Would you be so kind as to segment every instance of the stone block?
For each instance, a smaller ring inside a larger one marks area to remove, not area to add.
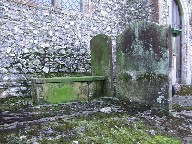
[[[163,103],[167,106],[169,99],[169,92],[170,82],[169,84],[170,76],[170,63],[171,59],[169,57],[170,49],[168,46],[168,39],[170,38],[168,34],[170,31],[168,27],[160,26],[154,23],[146,22],[139,21],[130,25],[122,34],[118,36],[117,41],[117,53],[116,57],[117,63],[117,96],[122,97],[127,97],[131,99],[129,100],[136,101],[145,102],[149,103],[154,104],[158,102]],[[158,101],[160,96],[161,100]]]
[[[64,77],[44,78],[38,78],[32,79],[32,94],[33,102],[36,104],[40,104],[49,103],[53,104],[54,103],[61,103],[75,101],[88,101],[95,98],[102,96],[103,96],[104,91],[103,90],[104,81],[106,80],[106,76],[84,76],[82,77]]]
[[[92,38],[90,42],[91,52],[91,65],[92,75],[97,76],[105,76],[107,77],[105,89],[105,96],[112,96],[113,94],[113,75],[112,58],[112,42],[110,37],[102,34],[99,34]]]

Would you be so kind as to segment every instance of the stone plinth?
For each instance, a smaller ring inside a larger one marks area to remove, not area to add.
[[[97,97],[103,96],[103,85],[106,78],[105,76],[85,76],[81,77],[65,77],[45,78],[38,78],[32,79],[32,95],[34,104],[53,103],[60,103],[74,101],[87,101],[93,99]]]

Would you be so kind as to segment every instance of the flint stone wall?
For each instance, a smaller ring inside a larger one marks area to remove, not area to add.
[[[9,95],[20,96],[30,96],[30,83],[32,77],[42,77],[63,76],[70,73],[91,73],[90,58],[90,42],[91,38],[98,34],[105,34],[111,36],[114,41],[117,34],[123,31],[128,24],[135,20],[140,19],[150,20],[150,16],[153,12],[153,9],[149,2],[145,0],[129,1],[122,1],[118,0],[114,1],[98,0],[92,0],[91,4],[90,13],[87,14],[78,12],[61,10],[62,9],[57,9],[51,6],[45,6],[41,5],[33,6],[26,5],[8,0],[1,0],[0,3],[0,97],[5,97]]]
[[[156,24],[147,22],[140,22],[135,23],[131,25],[118,37],[117,42],[117,97],[126,97],[130,98],[130,100],[134,101],[145,102],[153,104],[157,103],[157,99],[162,100],[158,103],[164,103],[166,107],[168,106],[169,94],[169,82],[170,78],[169,75],[171,67],[171,58],[169,54],[171,54],[171,49],[168,42],[171,42],[170,37],[171,32],[168,27],[160,26]]]

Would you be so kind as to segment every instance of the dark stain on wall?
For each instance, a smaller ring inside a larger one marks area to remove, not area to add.
[[[133,45],[132,47],[134,40],[135,42],[135,37],[136,37],[132,29],[130,28],[128,28],[125,33],[122,40],[122,52],[126,54],[127,53],[132,53],[134,49]]]
[[[122,42],[121,46],[122,50],[123,53],[130,56],[131,57],[135,48],[135,44],[142,42],[142,44],[144,52],[148,52],[147,51],[151,53],[153,52],[154,55],[153,55],[156,61],[160,61],[161,57],[162,58],[165,51],[167,47],[166,42],[167,38],[162,36],[162,34],[163,28],[160,26],[156,26],[156,25],[152,23],[150,24],[144,23],[142,24],[144,25],[140,24],[140,27],[134,31],[133,29],[129,27],[124,33],[121,40]],[[137,37],[136,32],[137,30],[138,35]]]
[[[144,43],[143,44],[144,48],[143,46],[144,51],[151,51],[151,47],[154,52],[155,56],[154,55],[155,60],[159,61],[163,56],[163,52],[164,54],[162,47],[166,47],[163,39],[163,43],[162,41],[163,37],[162,39],[160,32],[161,34],[161,32],[156,26],[151,24],[147,27],[142,27],[140,32],[139,39],[140,40]]]
[[[117,62],[117,81],[116,85],[117,91],[117,97],[128,97],[133,101],[137,101],[150,103],[156,105],[158,97],[163,96],[165,100],[164,107],[167,107],[168,105],[167,101],[169,93],[169,66],[170,58],[169,60],[170,40],[170,28],[156,24],[151,22],[141,21],[137,21],[129,26],[126,31],[125,31],[118,37],[117,42],[117,56],[116,54]]]

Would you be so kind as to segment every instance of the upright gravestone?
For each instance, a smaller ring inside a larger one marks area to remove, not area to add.
[[[99,34],[92,38],[91,42],[90,40],[91,54],[91,63],[92,75],[95,76],[106,76],[107,78],[106,83],[105,81],[105,85],[104,92],[105,96],[112,96],[113,94],[113,76],[112,59],[112,42],[110,37],[103,34]]]
[[[116,57],[117,67],[117,86],[116,90],[117,92],[117,96],[122,97],[128,97],[130,100],[154,104],[160,103],[160,107],[161,106],[168,108],[170,99],[171,69],[171,44],[170,28],[164,26],[160,26],[154,23],[140,21],[132,24],[120,35],[118,36],[117,41],[117,53]]]

